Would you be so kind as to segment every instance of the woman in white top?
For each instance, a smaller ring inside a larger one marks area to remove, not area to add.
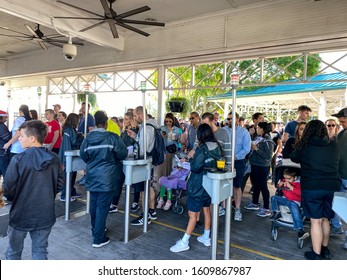
[[[19,116],[15,119],[14,124],[12,128],[12,138],[5,144],[3,148],[6,150],[10,147],[10,158],[11,158],[16,154],[23,152],[24,150],[21,145],[18,139],[20,135],[20,133],[18,129],[25,121],[31,120],[29,109],[27,105],[21,105],[19,108]]]

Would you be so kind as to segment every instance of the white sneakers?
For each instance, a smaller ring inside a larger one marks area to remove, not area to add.
[[[241,222],[242,220],[242,214],[240,210],[241,209],[239,209],[235,211],[234,220],[237,221]]]
[[[211,246],[211,239],[209,238],[206,239],[202,234],[201,236],[197,237],[197,241],[203,244],[208,247],[209,246]]]
[[[189,245],[189,241],[188,243],[185,243],[181,240],[183,239],[181,239],[177,241],[175,245],[170,248],[170,251],[176,253],[188,250],[190,249]]]

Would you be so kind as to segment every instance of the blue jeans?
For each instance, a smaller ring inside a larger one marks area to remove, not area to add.
[[[9,158],[8,154],[4,155],[0,155],[0,176],[2,175],[4,178],[7,170],[7,168],[9,164]]]
[[[110,192],[90,192],[90,213],[92,230],[93,240],[93,244],[99,244],[105,242],[106,237],[105,232],[106,221],[109,211],[110,206],[112,202],[112,200],[116,193],[114,190]]]
[[[331,218],[331,225],[336,228],[340,228],[342,225],[341,219],[336,213],[335,216],[332,220]],[[347,186],[347,179],[342,179],[342,183],[340,191],[343,192],[346,190]],[[346,234],[347,236],[347,232],[346,230]]]
[[[284,197],[280,196],[272,196],[271,199],[272,211],[278,211],[279,209],[279,205],[287,206],[290,210],[293,220],[293,226],[295,231],[300,230],[298,229],[303,229],[303,225],[302,218],[301,216],[299,207],[297,203],[293,201],[291,201]]]
[[[47,260],[48,250],[47,252],[48,244],[48,239],[51,231],[51,227],[46,228],[37,230],[30,231],[26,231],[18,230],[8,225],[8,229],[7,233],[9,241],[8,247],[6,253],[6,260],[20,260],[22,253],[24,245],[24,240],[29,232],[32,242],[32,260]]]

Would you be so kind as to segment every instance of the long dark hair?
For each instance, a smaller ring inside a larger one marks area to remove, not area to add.
[[[74,113],[70,113],[66,119],[65,123],[63,125],[63,130],[67,128],[67,127],[71,127],[75,129],[77,128],[79,121],[79,115],[78,115]]]
[[[295,149],[299,150],[302,149],[307,146],[308,143],[310,138],[315,136],[321,138],[328,137],[328,134],[327,129],[325,125],[322,121],[318,120],[310,120],[312,121],[308,122],[306,126],[302,136],[299,140],[295,145]]]
[[[32,114],[32,119],[34,120],[38,120],[38,114],[36,110],[30,110],[31,116]]]
[[[294,143],[297,143],[298,142],[300,138],[299,137],[299,130],[302,125],[305,125],[306,128],[306,122],[301,122],[297,124],[294,135]]]
[[[203,123],[199,125],[197,129],[197,138],[199,142],[199,144],[203,144],[207,142],[212,142],[217,143],[217,144],[221,151],[222,156],[224,156],[224,151],[222,147],[215,137],[212,129],[209,124]]]
[[[19,107],[19,111],[21,111],[24,115],[25,120],[27,121],[33,119],[30,117],[29,108],[27,105],[22,105]]]

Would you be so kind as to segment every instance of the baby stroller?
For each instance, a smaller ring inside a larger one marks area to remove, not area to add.
[[[294,229],[292,215],[290,211],[289,207],[281,205],[279,207],[280,217],[272,221],[271,230],[271,236],[273,241],[276,241],[278,237],[278,228],[285,228]],[[283,159],[278,161],[275,169],[276,178],[282,179],[283,175],[283,169],[288,168],[296,169],[298,174],[300,174],[300,165],[292,162],[290,159]],[[303,248],[304,240],[297,237],[297,246],[299,249]],[[300,210],[301,218],[304,225],[305,220],[302,209],[300,206]],[[275,195],[282,196],[282,192],[280,188],[278,188]]]
[[[182,214],[185,210],[184,204],[181,199],[185,196],[186,185],[189,172],[190,166],[189,162],[180,162],[179,156],[175,155],[175,159],[176,163],[172,171],[169,176],[160,178],[159,183],[161,187],[165,187],[168,190],[172,190],[171,205],[173,213]],[[167,202],[167,195],[160,197],[160,193],[157,199],[158,203],[157,208],[162,206],[159,206],[160,200]],[[178,166],[182,170],[178,171]],[[168,210],[168,208],[164,207],[164,210]]]

